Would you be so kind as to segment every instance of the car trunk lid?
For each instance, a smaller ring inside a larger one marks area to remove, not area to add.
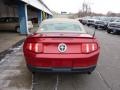
[[[69,33],[71,34],[65,33],[66,34],[60,33],[56,33],[52,34],[52,33],[50,34],[47,33],[43,34],[37,34],[32,36],[32,40],[34,36],[34,40],[31,41],[33,42],[42,43],[43,53],[50,54],[48,53],[53,54],[59,54],[57,53],[62,54],[74,54],[81,53],[81,47],[82,43],[93,42],[93,40],[91,36],[87,34],[76,34],[72,33],[74,34]]]

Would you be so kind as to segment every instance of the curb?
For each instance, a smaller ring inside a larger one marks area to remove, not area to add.
[[[5,51],[0,52],[0,61],[8,54],[9,54],[14,51],[10,48],[14,48],[21,45],[24,41],[26,39],[23,39],[19,41],[13,45],[8,49],[4,50]]]

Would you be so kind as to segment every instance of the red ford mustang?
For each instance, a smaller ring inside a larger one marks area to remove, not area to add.
[[[97,64],[98,56],[99,56],[100,48],[98,42],[96,38],[91,36],[92,35],[87,34],[83,27],[78,21],[70,19],[47,19],[49,20],[44,20],[41,24],[38,30],[35,34],[31,35],[25,40],[23,48],[24,54],[26,61],[28,67],[30,71],[35,72],[73,72],[90,73],[94,70]]]

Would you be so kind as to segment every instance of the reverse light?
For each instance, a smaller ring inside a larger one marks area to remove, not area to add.
[[[83,43],[81,47],[81,52],[84,53],[90,53],[95,51],[99,48],[98,47],[97,43]]]
[[[37,53],[41,53],[43,51],[42,47],[43,48],[42,44],[40,43],[27,43],[26,45],[26,49],[33,52]]]

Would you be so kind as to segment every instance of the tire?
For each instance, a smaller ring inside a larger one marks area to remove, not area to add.
[[[106,25],[104,28],[103,26],[103,30],[107,30],[108,29]]]
[[[88,27],[91,25],[87,24]]]
[[[111,33],[111,30],[109,29],[107,29],[107,33]]]
[[[16,27],[15,29],[17,33],[18,32],[19,34],[20,30],[20,27]]]
[[[98,26],[95,26],[95,29],[98,29]]]
[[[37,73],[34,71],[33,70],[28,64],[27,66],[28,70],[33,74]]]
[[[93,73],[91,72],[87,72],[88,75],[91,75]]]
[[[103,28],[103,30],[106,30],[106,28]]]

